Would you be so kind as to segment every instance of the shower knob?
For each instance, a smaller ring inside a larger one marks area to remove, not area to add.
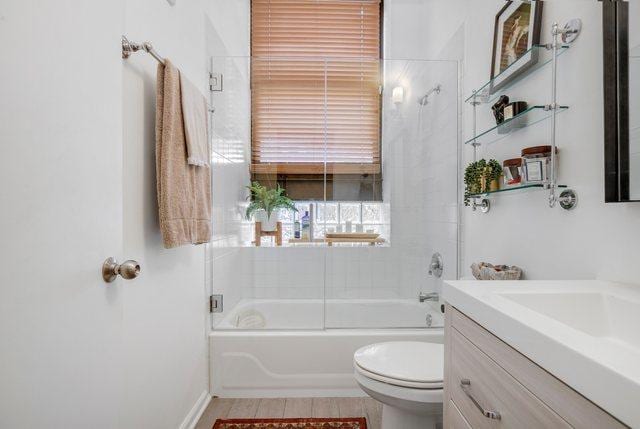
[[[441,278],[443,271],[443,261],[442,256],[438,253],[433,253],[429,267],[428,274],[436,277],[437,278]]]
[[[102,275],[105,282],[110,283],[116,279],[118,275],[127,280],[136,278],[139,274],[141,269],[139,263],[134,260],[128,260],[119,265],[116,258],[110,257],[103,263],[102,270]]]

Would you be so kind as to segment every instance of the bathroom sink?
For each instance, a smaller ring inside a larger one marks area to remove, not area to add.
[[[640,302],[630,300],[605,293],[591,292],[546,292],[542,293],[530,292],[515,292],[511,293],[495,293],[499,296],[559,322],[593,337],[601,337],[625,344],[631,347],[640,348]]]
[[[625,284],[595,280],[549,280],[543,281],[528,280],[524,281],[444,281],[442,293],[445,301],[572,388],[631,427],[640,427],[640,408],[637,404],[640,393],[640,294],[640,285]]]

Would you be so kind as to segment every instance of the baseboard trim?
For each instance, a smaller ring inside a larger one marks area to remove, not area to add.
[[[193,429],[196,425],[205,410],[209,404],[212,398],[208,391],[204,390],[202,393],[179,427],[179,429]]]

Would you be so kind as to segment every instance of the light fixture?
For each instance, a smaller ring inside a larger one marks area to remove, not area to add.
[[[394,88],[393,87],[392,96],[392,100],[394,104],[400,104],[404,102],[404,89],[402,86],[398,86]]]

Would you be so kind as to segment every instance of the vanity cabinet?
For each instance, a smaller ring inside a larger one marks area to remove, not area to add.
[[[452,306],[447,305],[445,313],[445,359],[444,428],[572,428],[622,428],[626,426],[479,325]]]

